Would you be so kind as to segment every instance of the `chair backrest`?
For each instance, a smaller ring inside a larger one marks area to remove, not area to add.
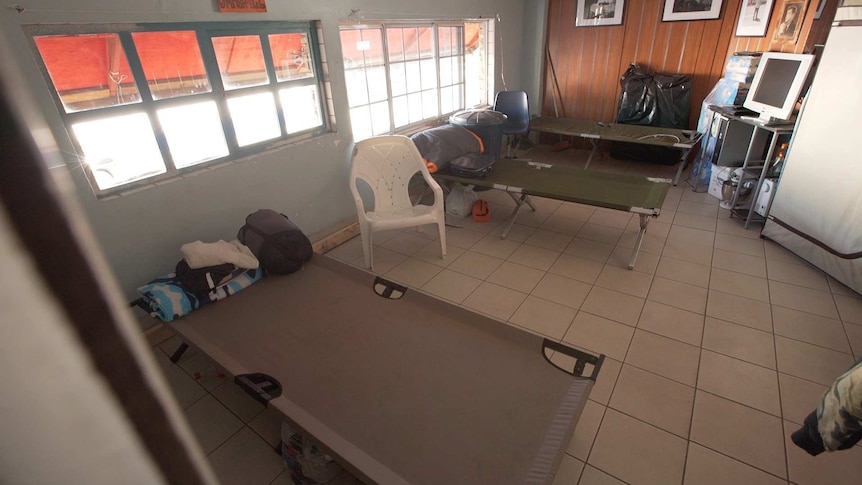
[[[425,164],[413,141],[409,137],[398,135],[387,135],[370,138],[356,143],[353,153],[350,172],[350,187],[356,201],[358,211],[361,200],[357,186],[357,179],[364,181],[372,190],[374,197],[374,211],[385,211],[389,209],[412,207],[408,192],[408,186],[411,179],[417,172],[428,172]],[[426,179],[431,179],[429,174]]]
[[[499,91],[495,97],[494,110],[504,113],[508,116],[504,130],[504,134],[527,134],[529,130],[530,114],[529,109],[528,96],[525,91]]]

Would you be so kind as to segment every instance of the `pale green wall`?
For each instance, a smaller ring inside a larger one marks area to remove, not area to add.
[[[529,89],[531,98],[538,100],[538,71],[543,19],[546,0],[439,0],[431,2],[417,0],[343,1],[268,1],[268,14],[218,14],[213,0],[158,1],[154,0],[76,1],[46,0],[37,2],[23,2],[22,14],[8,7],[0,10],[1,41],[12,47],[19,70],[31,86],[32,93],[65,156],[75,184],[74,191],[126,296],[132,297],[137,286],[171,269],[180,258],[179,245],[195,240],[232,239],[247,214],[259,208],[273,208],[290,216],[307,234],[318,234],[356,217],[347,186],[347,169],[352,143],[338,36],[338,21],[346,18],[353,8],[366,18],[486,18],[499,15],[497,54],[497,89],[501,89],[500,57],[509,89]],[[25,24],[64,23],[224,21],[233,20],[321,20],[330,68],[338,132],[294,145],[285,146],[240,162],[110,200],[96,200],[83,174],[74,165],[74,152],[20,26]],[[500,53],[499,34],[504,36]],[[53,170],[68,170],[62,164]]]

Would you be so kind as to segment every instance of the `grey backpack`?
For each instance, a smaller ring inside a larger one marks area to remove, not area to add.
[[[247,216],[245,225],[240,228],[237,235],[237,239],[248,247],[257,258],[266,273],[281,274],[288,274],[299,270],[305,262],[311,259],[313,252],[310,240],[287,216],[269,209],[261,209]]]

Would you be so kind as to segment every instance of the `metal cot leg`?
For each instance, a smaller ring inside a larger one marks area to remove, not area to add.
[[[528,205],[535,213],[536,210],[530,199],[529,195],[525,194],[521,194],[520,197],[514,193],[507,191],[506,193],[515,201],[516,205],[513,211],[510,215],[506,226],[500,236],[501,239],[505,239],[512,227],[519,212],[524,204]]]
[[[685,166],[687,157],[691,150],[692,149],[686,149],[688,150],[683,150],[680,159],[678,163],[678,168],[675,177],[673,181],[673,185],[676,186],[678,185],[681,175]]]
[[[633,269],[634,268],[639,251],[641,245],[646,231],[650,216],[646,214],[639,214],[640,222],[640,228],[635,245],[634,249],[632,250],[632,254],[628,268]]]
[[[519,205],[526,203],[531,209],[535,213],[536,209],[532,202],[530,196],[526,195],[519,196],[512,192],[507,191],[506,193]]]
[[[594,138],[590,138],[590,141],[592,145],[592,149],[585,164],[584,169],[588,169],[592,159],[597,152],[599,147],[598,141],[599,140]]]

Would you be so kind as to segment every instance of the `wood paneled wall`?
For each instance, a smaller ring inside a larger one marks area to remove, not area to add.
[[[779,20],[771,18],[768,34],[761,38],[738,38],[734,35],[742,0],[724,0],[719,20],[661,22],[665,0],[625,0],[622,26],[575,27],[575,11],[578,0],[550,0],[544,79],[542,114],[608,121],[615,121],[620,91],[619,79],[631,63],[636,63],[647,71],[691,74],[693,79],[689,128],[696,124],[702,101],[723,74],[726,58],[731,53],[742,50],[800,52],[810,50],[810,44],[824,42],[837,5],[837,0],[830,0],[820,20],[813,20],[815,6],[808,8],[798,42],[789,49],[787,45],[773,46],[768,44]],[[776,4],[782,5],[784,0],[776,0]]]
[[[770,18],[768,30],[764,37],[732,37],[727,50],[727,55],[740,51],[803,53],[811,52],[814,44],[821,44],[825,42],[837,9],[838,0],[822,0],[827,2],[820,19],[814,19],[819,0],[809,0],[801,27],[799,37],[795,43],[772,43],[773,36],[781,20],[781,12],[785,0],[775,0]],[[734,23],[738,22],[739,8],[735,14]]]

